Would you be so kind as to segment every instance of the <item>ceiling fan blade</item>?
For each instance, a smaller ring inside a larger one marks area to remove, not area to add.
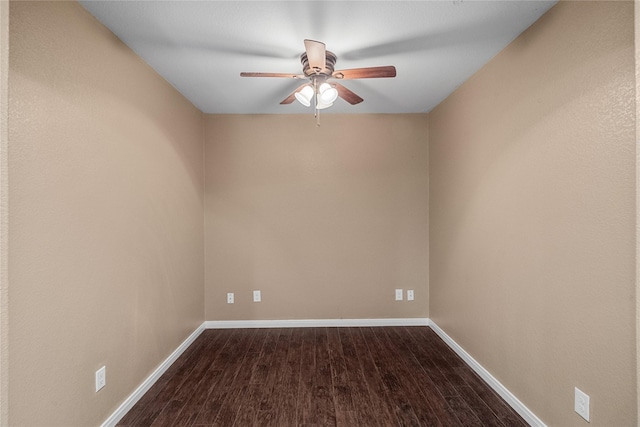
[[[306,39],[305,38],[304,43],[306,52],[309,65],[311,69],[319,70],[323,70],[326,66],[326,49],[324,43],[312,40]]]
[[[252,72],[241,72],[240,75],[242,77],[275,77],[292,78],[296,79],[307,78],[305,77],[307,76],[298,74],[278,73],[272,73]]]
[[[381,66],[379,67],[373,67],[339,70],[335,71],[332,75],[333,78],[346,80],[349,79],[376,78],[381,78],[396,77],[396,70],[394,66]]]
[[[357,104],[363,101],[363,99],[352,91],[341,85],[336,83],[334,85],[338,92],[339,96],[349,103],[353,105]]]
[[[296,89],[286,98],[279,104],[283,105],[290,104],[297,98],[295,98],[295,94],[301,90],[301,89],[309,84],[306,83],[300,86]]]

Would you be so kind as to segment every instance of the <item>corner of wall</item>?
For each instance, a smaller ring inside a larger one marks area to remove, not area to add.
[[[202,315],[203,322],[206,321],[206,239],[205,235],[206,231],[206,205],[205,201],[206,193],[206,113],[201,111],[200,118],[201,130],[202,160],[202,191],[201,195],[202,203],[202,232],[203,236],[202,243]]]
[[[425,113],[426,131],[427,159],[427,168],[428,166],[426,189],[427,187],[427,201],[428,205],[427,214],[427,235],[430,236],[430,209],[431,205],[430,188],[430,137],[429,139],[430,131],[430,113]],[[430,261],[431,256],[430,245],[428,243],[427,248],[428,257],[427,258],[428,270],[426,291],[427,289],[427,299],[428,303],[427,308],[427,317],[430,317],[431,313],[430,276],[431,276]],[[428,242],[430,242],[430,237],[428,237]]]
[[[637,396],[640,396],[640,151],[638,148],[638,141],[640,141],[640,122],[638,119],[640,116],[640,21],[640,0],[634,0],[634,27],[635,49],[635,78],[636,90],[635,94],[636,100],[636,195],[636,370]],[[637,421],[640,422],[640,399],[637,402]]]
[[[8,343],[8,313],[7,309],[8,285],[8,274],[7,269],[8,253],[7,238],[8,234],[7,225],[8,180],[7,161],[8,137],[8,65],[9,45],[8,41],[9,29],[9,2],[3,0],[0,4],[0,425],[8,425],[8,373],[7,369]]]

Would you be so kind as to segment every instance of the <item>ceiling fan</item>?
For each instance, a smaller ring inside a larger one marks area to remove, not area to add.
[[[364,100],[359,96],[334,80],[344,80],[368,78],[387,78],[396,76],[396,70],[394,66],[386,66],[336,70],[334,68],[337,58],[335,54],[326,50],[324,43],[317,41],[304,39],[305,51],[300,58],[303,68],[303,74],[244,72],[239,75],[243,77],[275,77],[299,79],[308,79],[309,81],[300,86],[279,104],[290,104],[296,99],[305,106],[310,106],[313,100],[316,113],[320,110],[331,106],[338,96],[354,106]]]

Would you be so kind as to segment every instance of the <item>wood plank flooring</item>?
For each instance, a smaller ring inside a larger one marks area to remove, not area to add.
[[[304,426],[308,427],[331,426],[357,427],[368,426],[527,426],[525,422],[488,386],[428,327],[378,327],[374,328],[318,328],[206,330],[198,338],[139,401],[120,422],[118,426]]]

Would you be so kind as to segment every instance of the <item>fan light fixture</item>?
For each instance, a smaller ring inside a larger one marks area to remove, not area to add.
[[[311,106],[311,102],[314,95],[316,95],[316,103],[315,108],[318,110],[327,108],[333,105],[333,102],[338,98],[338,92],[336,88],[325,82],[323,82],[316,91],[311,84],[305,86],[299,91],[294,94],[296,99],[303,105],[307,107]]]
[[[332,106],[334,104],[332,103],[327,104],[325,103],[321,103],[323,102],[319,100],[316,105],[316,110],[320,110],[328,108]]]
[[[284,105],[291,104],[296,98],[303,106],[310,107],[313,101],[315,111],[316,123],[319,127],[319,110],[331,107],[336,99],[340,97],[350,104],[355,105],[363,101],[361,97],[339,83],[327,83],[327,80],[346,80],[368,78],[387,78],[396,76],[396,70],[394,66],[383,66],[351,69],[335,70],[335,65],[337,57],[334,53],[327,51],[324,43],[314,40],[304,39],[305,52],[300,57],[302,68],[302,74],[280,73],[246,72],[241,72],[240,77],[275,77],[299,79],[306,79],[311,80],[296,89],[279,104]]]
[[[310,107],[314,92],[313,88],[309,85],[308,85],[298,92],[295,93],[295,98],[302,104],[306,107]]]
[[[332,104],[337,99],[338,95],[338,91],[332,86],[325,82],[320,85],[319,90],[319,96],[323,104]]]

